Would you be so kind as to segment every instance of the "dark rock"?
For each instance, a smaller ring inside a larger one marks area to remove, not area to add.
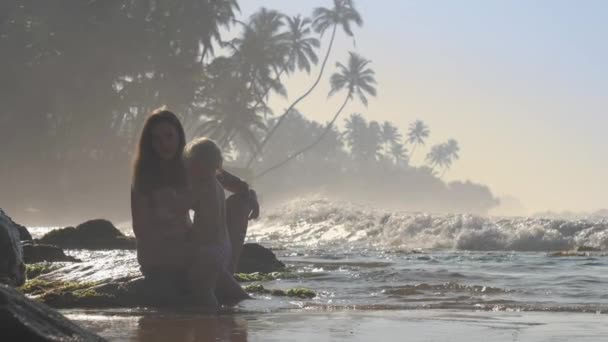
[[[54,310],[44,304],[33,301],[27,298],[17,291],[5,285],[0,285],[0,322],[2,322],[2,331],[1,333],[3,341],[105,341],[101,337],[89,332],[78,326]]]
[[[254,272],[269,273],[279,271],[285,268],[284,264],[276,258],[275,254],[270,250],[258,244],[252,243],[243,244],[243,248],[237,268],[237,273],[256,273]]]
[[[29,241],[33,240],[31,235],[25,226],[19,224],[13,221],[9,216],[4,213],[4,215],[8,221],[9,221],[18,229],[19,233],[19,237],[21,241]]]
[[[32,241],[33,239],[31,235],[25,226],[17,224],[15,224],[19,230],[20,238],[21,241]]]
[[[39,243],[54,245],[62,248],[75,249],[90,249],[94,250],[107,249],[136,249],[136,243],[134,238],[125,236],[109,221],[101,219],[86,221],[76,227],[68,227],[51,231],[38,240]]]
[[[64,261],[71,262],[75,262],[80,261],[73,257],[66,255],[61,248],[55,246],[43,244],[24,243],[22,246],[23,250],[23,254],[24,262],[28,264],[34,263],[45,262],[59,262]]]
[[[0,209],[0,283],[3,283],[18,286],[22,285],[25,281],[25,266],[23,262],[23,254],[18,229],[10,218]]]

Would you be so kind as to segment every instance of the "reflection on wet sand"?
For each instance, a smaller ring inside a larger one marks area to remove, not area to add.
[[[247,321],[230,315],[221,316],[207,316],[191,317],[180,319],[168,319],[161,317],[141,317],[138,322],[137,337],[137,341],[173,341],[177,342],[214,341],[246,342],[248,340],[247,335]]]

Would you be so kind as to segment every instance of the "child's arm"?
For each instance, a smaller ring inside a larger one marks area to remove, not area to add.
[[[249,190],[249,185],[238,177],[230,173],[223,169],[217,177],[218,182],[219,181],[223,188],[233,193],[247,193]]]
[[[199,246],[203,244],[216,242],[219,234],[219,230],[222,224],[222,214],[220,204],[218,200],[219,196],[218,191],[222,191],[217,186],[215,178],[210,178],[199,183],[195,192],[197,202],[197,206],[195,214],[195,220],[192,232],[192,242]]]

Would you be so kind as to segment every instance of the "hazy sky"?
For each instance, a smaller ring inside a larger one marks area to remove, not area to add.
[[[430,145],[455,137],[461,144],[461,158],[446,175],[446,179],[468,179],[489,185],[497,196],[510,195],[518,197],[528,210],[593,210],[608,206],[608,145],[605,132],[608,128],[608,1],[461,0],[453,1],[357,0],[356,5],[366,23],[355,31],[355,41],[340,31],[328,71],[333,71],[336,60],[345,60],[350,49],[372,60],[377,76],[379,95],[367,106],[351,105],[344,114],[359,112],[370,120],[391,120],[405,132],[409,123],[416,119],[423,119],[431,127]],[[242,14],[248,16],[262,5],[285,13],[310,15],[315,6],[331,6],[332,0],[241,0]],[[339,105],[341,95],[327,101],[329,72],[316,92],[298,107],[308,117],[323,121],[329,120]],[[311,81],[311,77],[300,75],[291,78],[287,84],[291,97],[297,96]],[[287,101],[275,100],[273,105],[276,112],[285,107]],[[422,163],[425,151],[419,150],[412,164]],[[328,34],[323,41],[323,55],[327,44]]]

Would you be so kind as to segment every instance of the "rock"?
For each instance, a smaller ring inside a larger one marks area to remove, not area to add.
[[[20,289],[26,294],[38,301],[55,308],[120,308],[147,307],[176,308],[199,308],[194,302],[191,297],[175,288],[173,282],[160,282],[147,280],[143,277],[136,277],[107,283],[48,281],[41,279],[35,279],[28,282]],[[274,296],[308,299],[316,297],[316,291],[304,288],[294,288],[285,290],[279,289],[266,289],[262,284],[253,284],[242,287],[248,293],[268,294]]]
[[[103,283],[89,282],[50,281],[42,279],[35,279],[27,282],[20,290],[39,301],[56,308],[97,308],[120,307],[187,307],[193,305],[191,298],[185,295],[175,287],[173,281],[161,282],[153,282],[142,277],[131,277]]]
[[[7,215],[3,212],[2,212],[6,219],[10,222],[18,229],[20,241],[31,241],[32,237],[26,227],[15,222]]]
[[[28,281],[42,275],[49,273],[61,268],[60,264],[55,263],[41,262],[43,263],[29,264],[26,265],[26,275]]]
[[[296,288],[288,289],[287,291],[279,289],[266,289],[263,285],[259,284],[255,284],[253,285],[248,285],[244,287],[244,290],[249,293],[267,294],[279,297],[292,297],[304,299],[311,299],[317,296],[316,292],[312,290],[305,288]]]
[[[256,243],[248,243],[243,245],[242,251],[237,268],[237,273],[256,273],[254,272],[269,273],[279,271],[284,269],[285,265],[277,259],[274,253],[268,249]]]
[[[105,341],[100,337],[87,331],[70,321],[56,311],[45,305],[31,300],[27,298],[17,291],[5,285],[0,285],[0,322],[2,322],[2,341]]]
[[[136,243],[134,238],[125,236],[111,222],[101,219],[86,221],[76,227],[68,227],[51,231],[38,240],[39,243],[53,245],[63,248],[74,249],[89,249],[93,250],[110,249],[136,249]]]
[[[15,224],[19,230],[20,238],[21,241],[32,241],[33,239],[31,235],[25,226],[17,224]]]
[[[55,246],[43,244],[26,243],[22,245],[23,251],[24,263],[29,264],[43,262],[62,262],[60,261],[74,262],[81,261],[73,257],[66,255],[61,248]]]
[[[25,266],[23,260],[23,254],[18,229],[10,218],[0,209],[0,283],[3,283],[15,286],[21,286],[25,281]]]

